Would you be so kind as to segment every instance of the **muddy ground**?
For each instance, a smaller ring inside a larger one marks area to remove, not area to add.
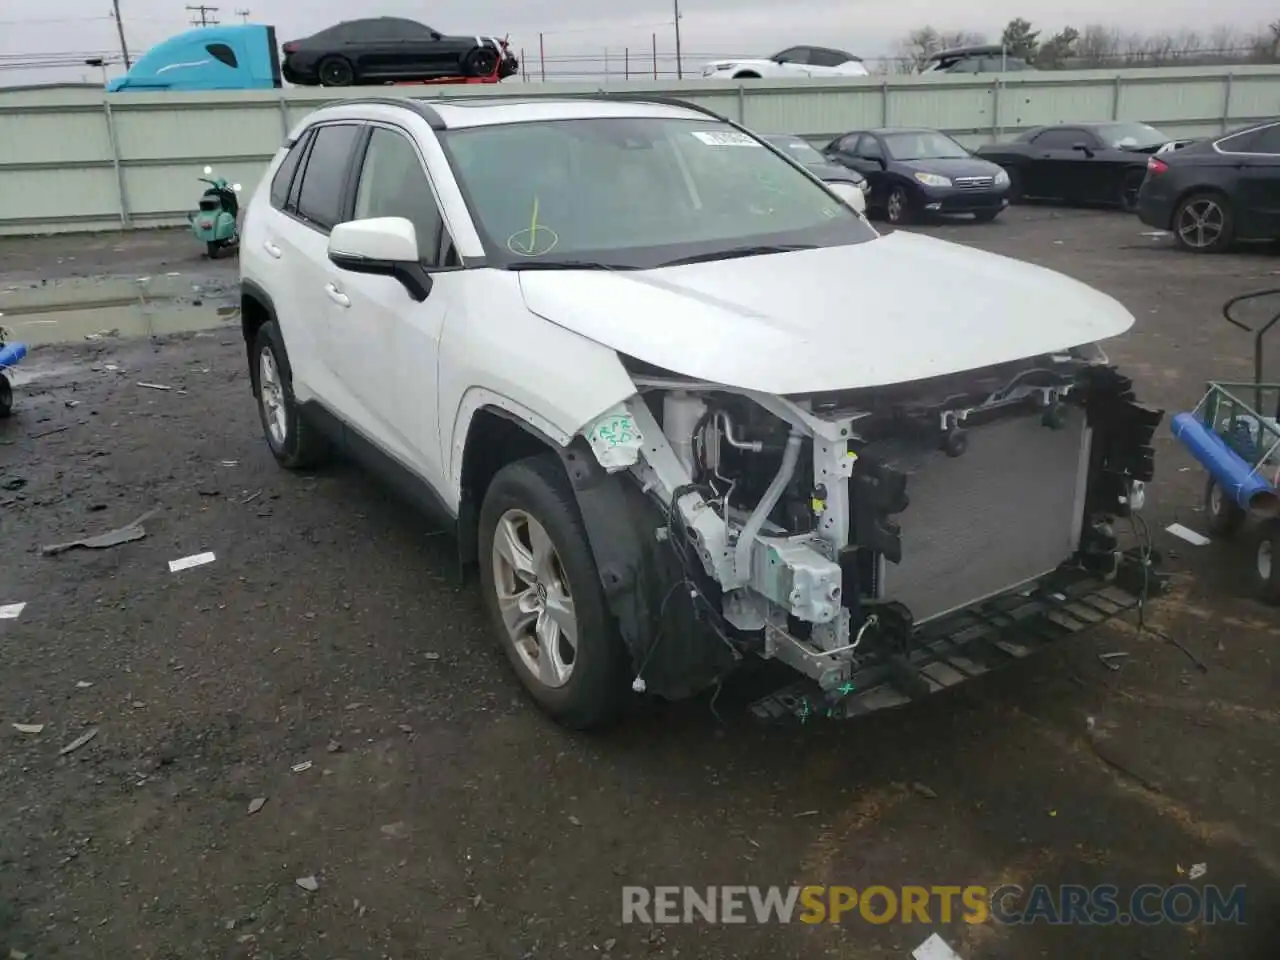
[[[1280,886],[1275,652],[1280,619],[1244,595],[1244,550],[1226,543],[1194,548],[1162,531],[1173,520],[1202,530],[1201,475],[1162,430],[1147,519],[1176,576],[1171,595],[1152,606],[1145,635],[1127,623],[1101,629],[1038,658],[918,705],[848,724],[763,730],[745,717],[742,691],[653,709],[608,736],[576,737],[548,723],[527,701],[482,624],[475,586],[457,581],[450,543],[349,466],[302,478],[277,470],[261,438],[236,328],[232,325],[157,342],[108,339],[37,350],[24,365],[16,418],[0,426],[0,604],[26,602],[19,617],[0,621],[0,957],[145,958],[904,958],[934,930],[969,960],[1275,957]],[[1182,255],[1122,214],[1017,208],[994,224],[926,228],[929,232],[1060,269],[1117,296],[1137,315],[1137,328],[1111,349],[1149,401],[1173,410],[1194,406],[1205,378],[1248,375],[1250,344],[1216,313],[1226,296],[1275,283],[1280,261],[1271,249],[1211,258]],[[971,926],[961,922],[820,925],[620,925],[622,884],[986,884],[1178,884],[1203,863],[1196,885],[1247,886],[1245,925]],[[189,254],[181,234],[0,242],[0,280],[157,270]],[[38,546],[104,531],[158,508],[143,539],[106,550],[39,556]],[[924,278],[909,295],[945,316],[950,296]],[[212,550],[213,563],[170,574],[169,560]],[[232,272],[190,256],[187,269]],[[94,739],[62,757],[61,749],[94,730]],[[1128,652],[1112,672],[1098,654]]]

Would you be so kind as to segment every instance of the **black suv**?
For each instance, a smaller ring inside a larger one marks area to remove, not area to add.
[[[343,22],[306,38],[284,43],[283,77],[296,85],[342,86],[441,79],[456,77],[504,79],[518,72],[518,63],[504,40],[476,35],[447,36],[423,24],[403,18],[383,17]]]
[[[995,73],[1036,70],[1022,58],[1008,56],[1000,45],[982,45],[944,50],[930,56],[919,69],[921,74],[943,73],[955,74]]]

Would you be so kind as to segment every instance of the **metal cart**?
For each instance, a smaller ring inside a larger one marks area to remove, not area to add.
[[[1228,539],[1238,533],[1250,517],[1257,521],[1252,530],[1254,561],[1251,574],[1256,594],[1267,603],[1280,604],[1280,460],[1280,383],[1263,382],[1263,338],[1280,319],[1279,311],[1257,330],[1234,316],[1232,310],[1242,303],[1280,295],[1280,287],[1247,293],[1228,300],[1221,310],[1226,321],[1254,336],[1254,378],[1252,382],[1209,381],[1205,393],[1194,411],[1177,414],[1170,423],[1173,434],[1208,473],[1203,503],[1211,536]]]
[[[7,342],[7,332],[0,327],[0,418],[6,418],[11,415],[13,401],[12,384],[7,374],[8,370],[17,365],[27,353],[26,344]]]

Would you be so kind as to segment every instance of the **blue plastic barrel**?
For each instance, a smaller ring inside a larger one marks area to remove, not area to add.
[[[1268,517],[1280,514],[1280,501],[1274,488],[1219,437],[1191,413],[1179,413],[1172,419],[1171,428],[1173,434],[1205,469],[1227,495],[1243,509]]]
[[[22,343],[10,343],[0,347],[0,369],[16,365],[27,354],[27,346]]]

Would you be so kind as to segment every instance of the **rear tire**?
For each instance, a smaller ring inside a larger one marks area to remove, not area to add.
[[[342,56],[327,56],[320,61],[317,67],[317,76],[322,86],[349,86],[355,83],[355,73],[352,64]]]
[[[1234,240],[1234,219],[1229,202],[1223,194],[1209,191],[1190,194],[1178,203],[1172,219],[1172,231],[1178,246],[1185,250],[1200,253],[1219,253],[1228,249]]]
[[[1213,478],[1208,477],[1204,495],[1204,509],[1210,536],[1222,538],[1229,538],[1239,531],[1246,517],[1245,511],[1236,503],[1228,497],[1226,493]]]
[[[479,519],[479,554],[482,589],[493,627],[522,685],[545,712],[565,727],[580,730],[599,728],[617,720],[629,701],[628,684],[629,656],[605,601],[603,588],[572,489],[556,454],[545,454],[512,463],[498,472],[487,490]],[[568,631],[561,630],[560,623],[572,624]],[[503,546],[515,542],[516,551]],[[510,560],[519,552],[519,564]]]
[[[281,466],[289,470],[304,470],[320,465],[330,455],[330,447],[323,435],[300,415],[294,395],[287,359],[276,323],[270,320],[260,327],[255,338],[251,374],[264,434],[273,455]]]
[[[1145,177],[1145,171],[1129,171],[1122,177],[1118,201],[1121,211],[1128,213],[1136,213],[1139,205],[1138,199],[1140,190]]]
[[[222,244],[218,241],[207,241],[207,255],[210,260],[217,259]]]
[[[1256,596],[1267,604],[1280,605],[1280,520],[1273,519],[1259,524],[1254,541],[1255,553],[1251,576]]]
[[[479,46],[471,49],[464,57],[461,63],[462,72],[464,76],[473,77],[484,77],[493,75],[497,69],[500,61],[499,51],[491,46]]]

